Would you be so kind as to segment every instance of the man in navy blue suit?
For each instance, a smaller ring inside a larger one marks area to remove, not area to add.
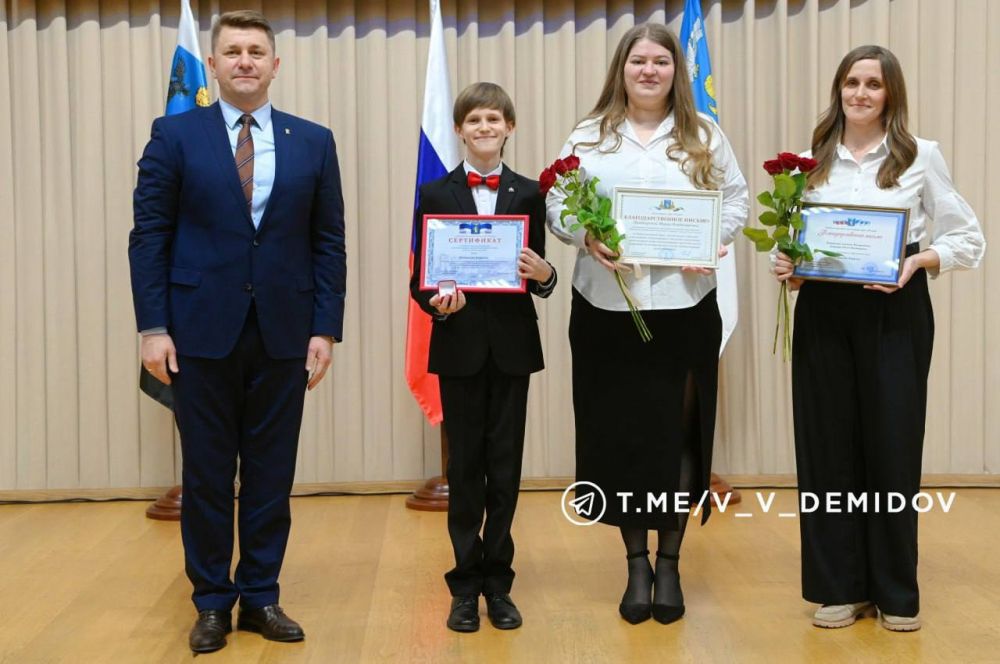
[[[157,119],[141,160],[134,198],[134,224],[129,243],[133,296],[145,368],[165,383],[172,384],[183,455],[183,499],[181,525],[187,575],[194,585],[193,600],[199,615],[188,640],[194,652],[209,652],[225,646],[234,604],[241,604],[237,626],[280,642],[304,639],[303,629],[280,609],[278,577],[290,528],[289,504],[305,390],[316,387],[332,362],[332,344],[341,341],[346,275],[342,192],[334,141],[330,130],[271,108],[267,91],[279,68],[272,29],[263,15],[252,11],[223,13],[213,27],[209,66],[218,82],[221,100],[211,106]],[[239,561],[232,579],[234,487],[238,464],[240,485],[238,509]]]

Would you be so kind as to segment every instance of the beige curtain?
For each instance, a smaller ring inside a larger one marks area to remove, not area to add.
[[[176,42],[179,4],[172,0],[6,0],[0,7],[0,303],[0,490],[166,486],[179,480],[178,452],[170,415],[137,392],[138,359],[126,255],[136,160],[148,138],[150,121],[163,111],[169,62]],[[271,93],[275,106],[333,127],[338,143],[348,215],[349,287],[344,344],[336,348],[333,377],[308,397],[299,455],[298,482],[396,481],[422,478],[439,470],[438,433],[424,422],[403,380],[408,242],[417,140],[429,27],[425,0],[248,3],[273,19],[282,66]],[[907,74],[912,130],[941,143],[957,184],[988,230],[1000,211],[999,170],[988,156],[1000,153],[1000,132],[988,118],[1000,105],[1000,3],[989,0],[706,0],[703,4],[722,123],[755,193],[766,185],[759,163],[779,150],[804,150],[840,57],[854,45],[877,41],[895,50]],[[594,103],[611,53],[623,32],[641,20],[663,21],[679,32],[683,2],[446,0],[444,17],[453,91],[475,80],[496,80],[513,95],[520,119],[507,161],[518,171],[534,175],[556,155],[571,127]],[[982,270],[945,276],[931,286],[938,323],[924,460],[927,472],[980,474],[1000,471],[1000,355],[987,351],[1000,337],[1000,279],[990,253]],[[794,473],[788,368],[770,353],[777,288],[749,244],[737,244],[740,322],[722,361],[716,471],[741,474]],[[539,305],[548,369],[532,378],[524,469],[525,477],[572,476],[574,460],[567,325],[572,253],[553,239],[548,249],[563,278],[556,295]],[[242,3],[193,2],[205,56],[212,18]],[[616,383],[609,363],[609,401],[627,418],[628,386]]]

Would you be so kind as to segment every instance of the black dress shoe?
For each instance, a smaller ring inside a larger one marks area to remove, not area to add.
[[[232,631],[231,612],[220,610],[204,610],[199,612],[197,620],[189,635],[189,645],[192,651],[198,653],[212,652],[223,648],[226,644],[226,635]]]
[[[505,630],[519,628],[522,624],[522,616],[508,594],[486,594],[486,602],[489,620],[495,628]]]
[[[237,629],[260,633],[265,639],[282,642],[292,642],[304,640],[304,633],[299,624],[287,616],[278,604],[272,604],[256,609],[240,609],[237,624]]]
[[[628,586],[619,605],[619,612],[623,619],[634,625],[642,623],[651,617],[652,584],[654,577],[653,570],[648,560],[649,550],[645,550],[628,554],[626,557],[629,562],[629,587],[634,582],[644,587],[644,592],[639,596],[632,595]],[[645,586],[648,578],[648,592],[645,592]],[[636,579],[631,578],[636,574]]]
[[[450,612],[447,622],[448,628],[458,632],[473,632],[478,631],[480,624],[480,620],[478,608],[478,596],[457,596],[452,599]]]
[[[683,603],[683,597],[681,596],[681,603],[677,605],[668,604],[654,600],[651,606],[651,612],[654,619],[661,624],[670,624],[682,618],[685,612],[685,607]],[[680,559],[678,555],[664,553],[657,550],[657,558],[659,559],[677,562]],[[658,571],[657,574],[666,573],[665,571]],[[676,568],[674,568],[674,574],[676,574]],[[678,576],[678,585],[679,583],[679,574]]]

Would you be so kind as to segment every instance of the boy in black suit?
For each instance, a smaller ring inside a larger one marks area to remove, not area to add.
[[[447,626],[455,631],[472,632],[479,629],[479,594],[485,595],[489,619],[496,629],[515,629],[523,621],[509,594],[514,576],[511,566],[514,550],[510,529],[519,491],[529,376],[543,368],[542,350],[531,293],[547,298],[557,282],[555,269],[544,259],[545,205],[538,183],[515,173],[501,162],[503,146],[515,127],[514,107],[504,89],[492,83],[476,83],[463,90],[456,100],[453,114],[455,130],[466,147],[467,160],[448,175],[421,187],[416,219],[419,227],[415,256],[420,256],[423,214],[529,215],[528,246],[520,252],[518,275],[528,280],[528,293],[504,293],[420,291],[420,260],[416,261],[410,285],[411,297],[434,318],[429,355],[429,372],[439,376],[443,413],[449,441],[447,476],[449,487],[448,527],[457,564],[444,576],[453,597]]]

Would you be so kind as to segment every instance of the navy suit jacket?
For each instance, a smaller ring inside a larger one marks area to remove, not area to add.
[[[545,366],[532,293],[546,298],[552,290],[543,291],[537,281],[528,280],[528,293],[466,293],[466,307],[442,320],[434,318],[429,351],[428,372],[448,376],[474,376],[491,356],[500,370],[509,375],[525,375],[542,370]],[[433,316],[437,311],[428,303],[435,291],[420,291],[423,214],[477,214],[476,203],[466,182],[466,174],[461,163],[452,173],[420,187],[418,208],[415,214],[416,227],[415,262],[410,284],[411,296],[422,309]],[[540,257],[545,257],[545,203],[537,182],[517,174],[505,165],[502,171],[495,214],[529,215],[528,244]]]
[[[267,355],[276,360],[306,357],[309,337],[319,335],[342,339],[346,270],[344,232],[344,208],[334,140],[330,129],[272,109],[276,178],[258,229],[254,228],[243,194],[220,107],[216,104],[155,120],[150,139],[138,164],[139,174],[134,196],[134,226],[128,242],[133,296],[138,330],[167,327],[179,354],[207,358],[223,358],[232,351],[244,325],[251,302],[255,302],[259,328]]]

